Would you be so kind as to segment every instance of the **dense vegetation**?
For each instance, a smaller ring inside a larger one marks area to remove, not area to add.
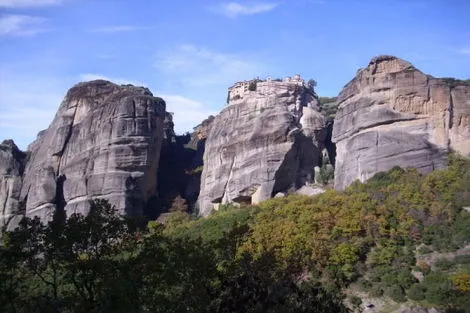
[[[356,182],[344,192],[328,191],[316,197],[294,195],[270,200],[259,205],[237,208],[225,205],[208,218],[196,219],[183,212],[175,212],[168,215],[164,225],[152,221],[144,231],[134,221],[120,219],[104,201],[94,202],[89,216],[72,215],[66,222],[58,216],[46,226],[36,220],[24,219],[17,230],[3,235],[0,250],[0,311],[5,312],[346,312],[345,303],[353,310],[361,305],[360,295],[365,292],[371,297],[388,297],[397,302],[408,301],[422,305],[445,308],[454,312],[470,312],[470,256],[460,252],[470,244],[470,214],[462,208],[470,205],[470,162],[451,156],[449,168],[423,176],[413,169],[395,169],[375,175],[366,185]],[[343,291],[351,296],[344,299]]]

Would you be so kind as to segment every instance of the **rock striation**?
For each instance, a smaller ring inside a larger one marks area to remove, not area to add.
[[[1,152],[2,184],[10,187],[1,191],[2,198],[6,190],[12,195],[8,197],[10,203],[2,213],[4,217],[9,214],[35,216],[48,220],[56,211],[64,211],[68,215],[77,212],[87,214],[89,207],[89,200],[100,198],[108,199],[122,214],[142,214],[149,198],[156,194],[157,185],[156,174],[158,165],[160,150],[164,135],[165,103],[162,99],[154,97],[147,88],[124,85],[120,86],[107,81],[98,80],[78,84],[68,91],[49,128],[39,134],[37,139],[29,147],[29,159],[23,170],[16,158],[11,156],[14,148]],[[5,170],[11,169],[9,174],[5,176]]]
[[[21,197],[20,197],[22,181],[22,176],[27,155],[18,149],[12,140],[5,140],[0,145],[0,229],[5,226],[6,226],[11,222],[15,222],[16,216],[16,212],[20,211],[22,204],[20,201]]]
[[[446,156],[448,152],[453,151],[470,157],[470,83],[451,79],[440,79],[424,74],[408,62],[392,56],[379,56],[372,59],[366,68],[359,70],[357,74],[344,88],[339,95],[337,101],[339,108],[334,120],[332,139],[336,144],[335,189],[343,189],[357,179],[364,181],[378,172],[388,170],[394,166],[413,167],[424,173],[446,165]]]
[[[257,80],[237,83],[229,89],[228,104],[214,119],[205,143],[204,166],[201,178],[201,186],[198,202],[201,215],[207,215],[220,204],[229,203],[255,203],[272,197],[278,193],[299,188],[313,180],[314,167],[319,165],[325,137],[325,119],[319,112],[318,101],[312,87],[307,85],[300,77],[296,76],[282,81],[272,80],[261,81]]]

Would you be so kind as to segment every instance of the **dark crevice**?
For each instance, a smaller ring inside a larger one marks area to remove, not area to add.
[[[452,95],[452,90],[450,90],[449,95],[449,104],[448,108],[449,114],[449,123],[448,121],[449,128],[450,130],[453,126],[454,110],[453,98]]]
[[[334,124],[333,120],[327,122],[326,127],[327,135],[326,133],[325,143],[325,147],[327,151],[330,162],[333,166],[335,166],[336,152],[336,144],[332,142],[332,136]]]
[[[74,122],[77,109],[78,109],[78,105],[74,108],[74,112],[71,118],[71,121],[67,130],[67,133],[61,149],[60,151],[53,154],[53,156],[55,156],[59,157],[59,160],[58,165],[56,171],[56,177],[58,177],[60,173],[60,169],[61,159],[60,159],[63,155],[72,135],[73,131]]]
[[[56,209],[54,213],[54,220],[60,223],[64,223],[66,219],[65,206],[66,208],[67,202],[65,201],[64,192],[64,183],[66,179],[66,175],[61,175],[57,177],[56,182],[56,193],[54,203],[56,207]]]

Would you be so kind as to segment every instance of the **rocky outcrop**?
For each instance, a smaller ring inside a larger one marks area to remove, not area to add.
[[[347,84],[338,96],[337,102],[339,109],[335,116],[332,139],[336,144],[335,189],[343,189],[356,179],[364,181],[378,172],[388,170],[394,166],[413,167],[424,173],[446,165],[446,154],[451,150],[470,157],[470,84],[462,81],[434,78],[421,72],[408,62],[392,56],[380,56],[371,60],[367,68],[360,70],[351,82]]]
[[[24,203],[23,207],[13,205],[10,213],[31,216],[38,216],[45,220],[49,219],[54,212],[64,210],[67,215],[75,212],[88,213],[89,200],[96,198],[105,198],[123,214],[142,214],[149,198],[156,193],[156,175],[161,144],[164,136],[165,103],[162,99],[154,97],[148,89],[129,85],[117,85],[107,81],[98,80],[79,84],[69,90],[48,129],[40,133],[36,141],[29,146],[30,158],[25,167],[21,189],[18,198]]]
[[[5,140],[0,145],[0,229],[16,219],[16,215],[15,213],[19,211],[22,205],[20,201],[20,196],[22,181],[22,176],[26,159],[26,154],[20,151],[12,140]]]
[[[201,215],[206,215],[220,204],[233,202],[240,203],[256,203],[274,196],[280,192],[285,192],[291,189],[297,189],[313,180],[314,166],[319,165],[325,136],[325,118],[319,113],[318,102],[312,89],[298,77],[281,81],[272,80],[243,82],[235,84],[229,91],[229,103],[214,119],[205,144],[204,165],[201,180],[201,188],[198,202]]]
[[[194,128],[191,134],[168,136],[162,147],[158,174],[159,188],[159,201],[154,207],[159,208],[157,214],[149,214],[149,216],[157,218],[158,214],[174,210],[177,207],[181,207],[181,200],[185,201],[188,211],[194,211],[194,206],[199,194],[200,180],[203,162],[203,156],[206,138],[212,124],[214,117],[210,116],[200,124]],[[173,133],[173,124],[167,123],[166,133]]]

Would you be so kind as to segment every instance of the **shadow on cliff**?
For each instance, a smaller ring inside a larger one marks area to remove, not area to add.
[[[190,134],[175,136],[173,140],[165,142],[162,147],[161,151],[157,177],[158,183],[158,194],[149,200],[146,207],[145,214],[149,219],[156,219],[160,214],[172,211],[185,211],[192,214],[195,210],[195,204],[199,195],[201,175],[205,145],[205,139],[193,141]]]

